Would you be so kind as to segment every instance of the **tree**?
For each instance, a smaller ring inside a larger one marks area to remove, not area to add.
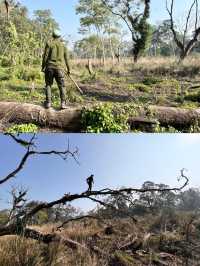
[[[166,8],[168,12],[170,19],[170,27],[173,34],[174,40],[177,46],[180,51],[180,61],[183,61],[190,53],[195,46],[198,41],[198,38],[200,35],[199,12],[199,4],[198,0],[193,0],[193,1],[186,16],[186,21],[185,26],[182,31],[180,36],[178,36],[174,19],[174,6],[175,0],[170,0],[171,2],[169,7],[168,2],[168,0],[166,0]],[[191,29],[191,19],[192,21],[192,25],[193,29]]]
[[[178,208],[185,211],[196,211],[200,209],[200,193],[199,189],[195,189],[191,188],[191,189],[185,191],[181,193],[180,194],[179,198],[180,202],[179,203]]]
[[[59,26],[57,22],[52,18],[52,14],[50,10],[38,10],[34,11],[35,20],[34,21],[34,32],[35,32],[37,37],[39,40],[39,45],[40,49],[39,50],[40,58],[42,58],[43,51],[43,47],[44,47],[47,40],[51,37],[53,29],[54,30],[59,29]]]
[[[148,22],[148,21],[150,14],[150,0],[134,1],[136,0],[121,0],[123,1],[115,0],[101,0],[104,5],[115,15],[121,18],[126,24],[131,34],[132,40],[132,46],[133,44],[132,51],[133,57],[135,62],[137,62],[139,55],[143,53],[145,51],[147,43],[148,43],[150,31],[150,26]],[[144,5],[143,10],[142,9],[141,11],[142,7],[140,7]]]
[[[108,9],[104,5],[100,0],[95,1],[93,0],[80,0],[78,5],[76,9],[77,14],[81,14],[80,23],[81,26],[80,31],[83,34],[89,34],[88,40],[91,40],[91,36],[92,37],[96,36],[96,43],[95,47],[98,47],[99,53],[101,50],[101,57],[103,61],[103,64],[105,64],[106,54],[106,46],[109,47],[109,51],[112,58],[114,59],[114,43],[112,37],[119,33],[120,28],[119,24],[116,19]],[[92,34],[93,30],[95,31],[95,34]],[[93,37],[93,42],[95,39]]]
[[[78,5],[76,9],[77,14],[82,14],[83,16],[80,20],[81,27],[80,32],[85,33],[89,31],[90,31],[91,27],[94,27],[96,31],[97,35],[101,42],[102,54],[103,64],[105,64],[105,49],[104,38],[102,33],[104,29],[104,25],[107,18],[108,13],[105,9],[101,2],[99,0],[95,1],[91,0],[80,0]]]
[[[95,59],[99,56],[100,50],[100,40],[98,36],[96,35],[89,35],[91,36],[82,39],[76,42],[74,46],[74,51],[79,57],[88,59],[92,58]]]
[[[176,54],[176,45],[174,41],[173,35],[171,31],[170,24],[170,20],[165,20],[160,23],[160,24],[153,27],[153,31],[152,36],[151,46],[150,50],[152,55],[155,56],[160,55],[164,56],[168,56],[172,55],[175,56]],[[179,35],[178,31],[177,34],[178,35]]]
[[[153,182],[149,181],[146,181],[142,186],[143,190],[144,189],[150,190],[140,195],[138,199],[134,202],[136,206],[132,206],[139,212],[151,212],[155,213],[160,211],[161,210],[171,209],[175,208],[176,204],[177,197],[174,191],[169,191],[165,192],[161,191],[166,189],[170,187],[164,184],[157,184]],[[152,191],[151,189],[157,189],[157,191],[155,190]]]
[[[28,17],[28,11],[26,7],[15,1],[9,1],[10,5],[9,20],[5,19],[6,15],[4,5],[0,3],[0,29],[1,33],[0,40],[0,62],[2,66],[10,67],[14,67],[14,69],[19,69],[18,66],[27,66],[29,67],[34,64],[36,65],[40,64],[43,52],[43,48],[46,42],[51,36],[53,29],[58,29],[59,27],[57,22],[53,18],[50,10],[36,10],[34,13],[34,18],[32,19]]]

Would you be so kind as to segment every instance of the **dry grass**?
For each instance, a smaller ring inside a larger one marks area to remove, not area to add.
[[[30,266],[39,265],[37,266],[42,265],[41,253],[41,249],[39,244],[34,241],[21,238],[17,237],[2,237],[0,243],[0,265],[5,266],[24,266],[28,265]]]
[[[135,265],[139,266],[152,265],[172,265],[177,266],[182,265],[185,260],[180,254],[171,254],[165,250],[164,253],[160,249],[161,240],[170,243],[169,247],[177,244],[174,243],[179,243],[185,239],[183,232],[184,227],[181,222],[183,213],[176,217],[176,228],[169,230],[170,226],[174,223],[174,219],[168,221],[169,224],[168,231],[160,231],[160,225],[162,218],[151,215],[141,218],[137,225],[129,219],[107,220],[106,224],[112,224],[114,231],[110,234],[106,233],[106,225],[99,224],[95,221],[84,223],[86,222],[69,223],[60,233],[63,237],[70,238],[84,244],[89,247],[91,245],[96,246],[108,255],[98,256],[88,250],[82,249],[72,250],[61,244],[54,243],[47,245],[34,241],[12,236],[10,237],[2,237],[0,240],[0,266],[62,266],[130,266]],[[45,233],[53,232],[57,225],[50,224],[39,227],[37,226],[31,227]],[[141,246],[134,251],[128,251],[118,248],[132,242],[136,238],[135,247],[141,242]],[[190,260],[191,266],[199,265],[195,257]],[[199,241],[194,235],[192,241]],[[166,264],[159,264],[162,260]],[[158,230],[151,230],[156,227]],[[200,225],[198,221],[197,227]],[[166,256],[165,258],[161,256]],[[196,235],[197,238],[197,230]]]
[[[185,76],[189,76],[197,74],[200,70],[200,55],[195,55],[187,57],[180,65],[178,62],[178,58],[174,57],[141,57],[136,65],[131,58],[122,58],[120,63],[116,60],[107,59],[105,64],[103,67],[101,60],[95,59],[97,60],[91,59],[91,62],[95,69],[101,68],[102,70],[107,71],[111,69],[114,71],[120,71],[125,72],[130,70],[134,72],[134,71],[139,70],[146,74],[155,73],[159,75],[167,75],[169,74]],[[71,61],[73,68],[78,69],[85,67],[88,63],[88,59],[75,59]]]

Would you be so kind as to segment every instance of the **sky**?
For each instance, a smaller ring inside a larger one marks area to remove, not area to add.
[[[20,2],[28,8],[30,16],[32,15],[34,10],[41,9],[51,9],[53,16],[59,24],[62,31],[63,35],[68,36],[70,35],[72,40],[77,40],[80,36],[78,35],[79,23],[79,17],[76,13],[75,8],[79,1],[77,0],[55,0],[57,1],[49,0],[20,0]],[[165,0],[152,0],[151,13],[151,22],[156,24],[156,23],[165,19],[168,19],[168,15],[166,11],[165,4]],[[175,0],[175,16],[180,17],[184,14],[185,10],[191,2],[191,0]]]
[[[164,183],[171,186],[181,186],[177,179],[180,175],[180,170],[184,168],[188,169],[187,175],[190,177],[190,182],[189,187],[200,187],[199,168],[200,135],[174,134],[140,134],[114,135],[60,134],[41,134],[37,136],[37,146],[40,151],[55,149],[60,150],[65,150],[69,139],[71,150],[79,148],[79,165],[71,158],[66,162],[54,156],[44,156],[34,157],[29,160],[22,171],[13,179],[7,183],[0,186],[0,209],[7,207],[9,200],[9,192],[13,186],[22,186],[29,189],[28,200],[50,201],[61,197],[66,193],[80,193],[86,191],[87,187],[85,180],[89,175],[94,174],[95,178],[95,182],[94,189],[130,187],[140,187],[146,181],[152,181],[156,183]],[[12,140],[8,136],[0,135],[0,147],[1,151],[0,162],[0,179],[11,171],[15,169],[25,151],[22,147],[18,145]],[[74,206],[78,207],[86,211],[95,206],[89,201],[77,201]]]

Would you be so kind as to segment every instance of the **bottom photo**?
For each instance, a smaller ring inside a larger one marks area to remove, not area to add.
[[[21,134],[17,135],[5,134],[0,137],[1,156],[0,164],[0,266],[47,266],[51,265],[88,266],[171,265],[183,265],[187,266],[200,265],[200,197],[199,164],[200,134],[129,134],[125,135],[57,134]]]

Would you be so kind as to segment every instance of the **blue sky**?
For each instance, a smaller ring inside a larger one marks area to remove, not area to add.
[[[79,18],[76,14],[75,9],[76,4],[77,6],[78,0],[55,0],[57,1],[49,0],[24,0],[20,0],[21,3],[28,7],[31,15],[33,10],[42,9],[50,9],[55,19],[59,22],[63,35],[70,35],[72,39],[76,40],[78,38]],[[168,15],[165,9],[165,0],[152,0],[151,15],[151,22],[155,23],[164,19],[168,18]],[[191,0],[175,0],[175,7],[176,11],[175,14],[179,17],[183,15],[184,11],[191,2]]]
[[[22,185],[29,189],[29,199],[48,200],[53,200],[63,196],[64,192],[77,193],[85,191],[87,187],[84,179],[91,174],[95,174],[95,189],[99,189],[108,187],[117,188],[124,186],[139,186],[145,181],[150,180],[159,183],[164,183],[173,186],[178,185],[177,178],[182,168],[187,168],[190,178],[190,187],[200,187],[199,168],[200,135],[170,135],[160,134],[151,135],[145,134],[133,135],[107,135],[51,134],[38,135],[38,146],[40,150],[59,149],[64,149],[67,145],[67,139],[69,138],[72,149],[78,146],[80,154],[79,160],[81,165],[77,165],[73,159],[69,159],[67,163],[55,157],[38,157],[30,159],[21,173],[18,174],[16,178],[0,187],[0,208],[7,206],[8,196],[12,185]],[[20,160],[24,150],[6,136],[0,135],[0,145],[1,149],[0,166],[0,176],[2,177],[11,170],[15,169],[16,162]],[[74,205],[86,210],[93,206],[89,201],[80,201]]]

